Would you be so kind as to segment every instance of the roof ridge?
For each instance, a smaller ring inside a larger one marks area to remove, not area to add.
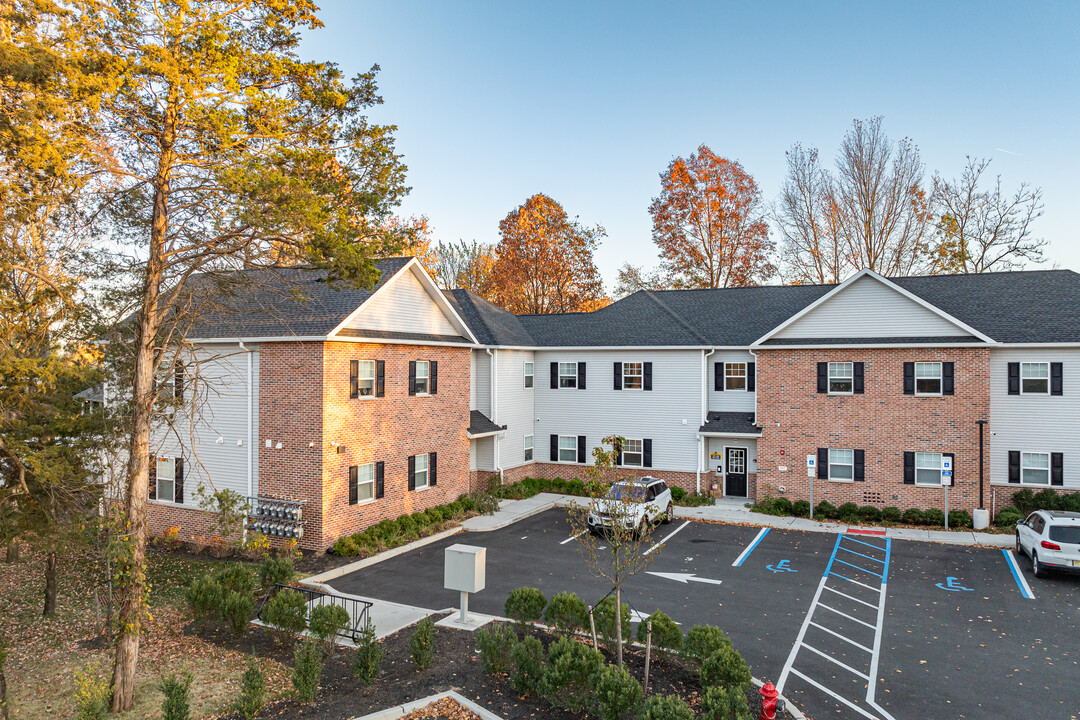
[[[654,302],[685,329],[696,339],[704,344],[709,344],[707,340],[694,328],[690,325],[680,316],[670,308],[659,298],[655,296],[653,290],[644,290],[643,292]]]

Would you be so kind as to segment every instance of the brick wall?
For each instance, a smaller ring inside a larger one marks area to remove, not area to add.
[[[978,419],[989,419],[989,349],[980,348],[923,348],[907,349],[765,350],[758,353],[758,423],[763,429],[758,445],[756,496],[778,496],[781,485],[790,500],[810,499],[805,457],[823,447],[865,450],[865,482],[843,483],[814,478],[814,500],[865,505],[929,508],[943,508],[944,489],[903,484],[904,451],[955,453],[955,485],[950,490],[950,508],[970,510],[978,506]],[[951,361],[955,363],[955,395],[939,397],[920,397],[903,395],[903,363],[907,361]],[[864,362],[865,393],[845,397],[817,393],[817,362]],[[990,436],[987,432],[984,465],[988,490]]]

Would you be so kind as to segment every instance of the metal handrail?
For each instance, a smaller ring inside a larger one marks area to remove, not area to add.
[[[350,596],[339,595],[309,588],[280,584],[275,584],[268,591],[260,603],[256,617],[263,622],[262,613],[269,599],[280,591],[291,591],[303,594],[307,603],[322,605],[330,604],[344,607],[349,613],[350,619],[355,618],[350,627],[340,630],[336,635],[357,642],[360,629],[370,624],[369,610],[373,603]]]

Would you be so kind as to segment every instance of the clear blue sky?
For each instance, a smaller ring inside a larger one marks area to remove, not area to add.
[[[436,2],[323,0],[324,29],[306,34],[302,51],[306,57],[333,60],[350,76],[378,62],[384,105],[371,115],[376,121],[396,124],[412,190],[402,213],[429,215],[437,239],[497,241],[499,220],[533,193],[545,191],[585,224],[602,224],[609,232],[596,257],[609,289],[623,261],[653,266],[657,258],[647,207],[659,188],[658,175],[674,157],[691,153],[701,143],[740,163],[755,177],[767,201],[776,198],[784,176],[784,151],[797,141],[818,147],[830,163],[851,119],[883,114],[888,135],[915,140],[928,170],[957,177],[967,155],[990,157],[1009,190],[1022,180],[1043,188],[1046,208],[1036,232],[1050,241],[1048,261],[1080,271],[1080,2],[788,2]]]

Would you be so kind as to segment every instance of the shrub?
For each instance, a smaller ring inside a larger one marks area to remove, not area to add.
[[[355,642],[357,651],[353,666],[354,675],[365,685],[370,684],[378,676],[385,653],[385,649],[378,641],[373,624],[368,622],[359,632]]]
[[[322,650],[316,642],[309,639],[296,644],[294,654],[294,666],[292,674],[292,682],[300,702],[309,703],[313,701],[317,693],[319,682],[323,668],[323,657]]]
[[[517,637],[513,630],[507,625],[500,624],[487,628],[483,628],[477,632],[476,640],[483,669],[487,674],[498,674],[508,671],[511,665],[511,653],[517,642]]]
[[[284,591],[276,594],[264,605],[261,619],[268,625],[283,631],[299,634],[306,628],[307,610],[306,596],[302,593],[295,591]]]
[[[1017,509],[1013,507],[1007,507],[999,511],[996,520],[997,525],[1001,527],[1013,527],[1026,517]]]
[[[1046,488],[1035,494],[1033,498],[1034,509],[1053,510],[1059,510],[1063,509],[1061,496],[1052,489]]]
[[[718,686],[730,689],[740,688],[745,692],[746,687],[751,681],[751,672],[741,656],[730,643],[720,648],[701,664],[700,681],[703,688]]]
[[[883,521],[892,522],[897,522],[901,521],[902,515],[900,509],[894,506],[889,506],[882,509],[881,513]]]
[[[277,558],[267,557],[261,563],[258,570],[260,586],[267,590],[276,584],[287,585],[293,581],[295,574],[294,565],[292,559],[287,557],[281,557]]]
[[[397,521],[401,536],[405,539],[416,539],[419,535],[419,523],[410,515],[401,515]]]
[[[973,525],[973,520],[971,515],[966,510],[958,509],[949,511],[949,528],[971,528]]]
[[[1074,492],[1063,495],[1061,501],[1061,508],[1066,511],[1075,512],[1080,512],[1080,492]]]
[[[309,629],[314,636],[321,641],[328,642],[332,645],[336,636],[350,626],[351,619],[349,613],[343,606],[331,604],[317,605],[311,609],[309,621]]]
[[[469,497],[474,501],[476,512],[485,515],[491,515],[499,509],[499,497],[493,493],[474,493]]]
[[[793,503],[787,497],[777,497],[774,502],[778,515],[785,516],[791,516],[793,513]]]
[[[626,669],[608,665],[601,668],[596,676],[594,692],[596,715],[601,720],[623,720],[637,717],[640,713],[643,701],[643,692],[640,684]]]
[[[779,513],[776,504],[776,499],[768,495],[756,501],[751,508],[753,512],[772,515],[778,515]]]
[[[792,505],[792,512],[795,516],[804,518],[809,517],[811,507],[809,501],[805,500],[796,500]]]
[[[433,621],[429,618],[425,618],[418,623],[409,643],[411,656],[413,660],[420,669],[426,669],[433,663],[435,637],[437,632]]]
[[[266,703],[266,679],[258,664],[252,658],[243,676],[240,692],[236,702],[236,710],[247,720],[254,720],[262,711]]]
[[[190,720],[190,697],[189,690],[193,677],[188,671],[180,675],[172,673],[162,678],[160,688],[164,696],[162,707],[162,720]]]
[[[381,547],[393,547],[396,543],[400,534],[400,527],[395,520],[385,519],[367,530]]]
[[[692,493],[687,495],[681,502],[676,504],[689,507],[710,506],[715,505],[715,499],[708,493],[703,492],[701,493]]]
[[[645,702],[641,720],[694,720],[694,715],[687,703],[677,695],[652,695]]]
[[[1035,509],[1034,502],[1034,494],[1031,489],[1025,488],[1013,494],[1013,504],[1025,517]]]
[[[233,592],[227,595],[221,607],[221,616],[236,636],[243,636],[250,627],[250,623],[255,611],[255,601],[252,595]]]
[[[687,495],[687,491],[681,487],[675,486],[670,488],[672,499],[675,502],[679,502],[685,499]]]
[[[910,508],[903,512],[902,518],[905,523],[916,525],[925,524],[926,521],[924,511],[914,508]]]
[[[547,605],[547,599],[539,589],[528,587],[520,587],[511,591],[504,605],[504,611],[506,616],[516,621],[522,630],[527,622],[540,620]]]
[[[550,645],[548,652],[548,661],[539,688],[540,694],[552,704],[565,709],[572,713],[580,713],[591,705],[594,679],[603,664],[602,656],[596,651],[567,637],[563,637]]]
[[[882,512],[878,507],[868,505],[859,508],[859,514],[864,521],[869,522],[876,522],[881,520],[882,516]]]
[[[225,594],[232,592],[250,595],[254,593],[256,580],[253,570],[239,562],[231,562],[216,572],[216,579]]]
[[[836,516],[840,518],[849,517],[857,517],[859,512],[858,506],[853,502],[847,502],[839,506],[836,510]]]
[[[684,644],[684,655],[700,664],[722,648],[731,646],[731,642],[717,626],[695,626],[687,632]]]
[[[750,710],[746,695],[745,688],[734,688],[730,689],[718,686],[706,687],[702,694],[702,703],[703,711],[701,716],[702,720],[751,720]]]
[[[537,691],[544,672],[544,648],[539,639],[527,635],[522,641],[515,644],[511,651],[511,681],[515,691],[521,694],[529,694]]]
[[[586,604],[576,593],[562,592],[552,597],[545,611],[544,618],[545,623],[559,631],[569,633],[585,628],[588,624],[588,613]]]
[[[208,620],[217,620],[221,615],[224,598],[223,592],[221,587],[212,574],[208,573],[193,581],[186,593],[186,599],[196,621],[200,622],[204,631]]]
[[[610,595],[598,603],[594,608],[594,616],[597,632],[604,640],[607,645],[615,646],[616,640],[615,599]],[[623,642],[629,641],[631,636],[629,604],[622,603],[620,614]]]
[[[837,508],[829,502],[824,500],[815,505],[815,517],[821,519],[835,519],[837,516]]]
[[[942,527],[944,524],[945,517],[943,511],[935,508],[924,510],[924,520],[927,525]]]
[[[88,665],[81,671],[75,670],[75,697],[77,708],[77,720],[105,720],[109,710],[109,702],[111,695],[111,687],[108,678],[98,675],[99,668],[94,665]]]
[[[571,480],[567,483],[567,493],[571,495],[580,497],[585,494],[585,485],[580,479],[576,478]],[[674,498],[674,491],[673,496]]]
[[[333,546],[333,554],[337,556],[346,557],[352,557],[360,554],[360,550],[355,540],[352,536],[339,537]]]
[[[661,651],[680,651],[683,646],[683,635],[681,630],[675,622],[663,612],[657,610],[646,619],[641,621],[638,626],[637,641],[645,643],[648,632],[648,621],[652,620],[652,641],[654,646]]]

